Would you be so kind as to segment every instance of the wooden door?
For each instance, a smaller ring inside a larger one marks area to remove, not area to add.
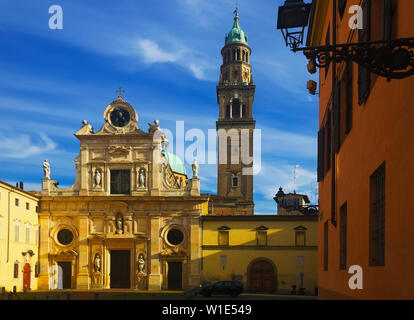
[[[261,260],[254,263],[250,268],[250,272],[249,276],[250,280],[250,291],[255,292],[275,292],[276,286],[275,271],[273,267],[268,261]]]
[[[180,262],[168,262],[168,289],[171,290],[181,290],[182,288],[182,263]]]
[[[30,290],[31,286],[31,269],[30,264],[26,263],[24,266],[23,271],[23,287],[25,287]]]
[[[110,253],[111,258],[110,261],[110,288],[130,288],[130,250],[111,250]]]
[[[71,287],[71,264],[73,264],[69,261],[60,261],[62,262],[58,262],[59,270],[61,271],[62,275],[62,289],[70,289]]]

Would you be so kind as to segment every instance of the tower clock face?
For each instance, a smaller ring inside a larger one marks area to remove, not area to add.
[[[110,119],[112,124],[118,127],[122,127],[126,126],[129,122],[130,120],[130,116],[129,112],[124,109],[120,108],[116,108],[111,112]]]

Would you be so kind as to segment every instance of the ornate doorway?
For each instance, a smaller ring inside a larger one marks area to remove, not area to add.
[[[31,287],[31,267],[29,263],[27,263],[24,265],[23,272],[23,287],[26,287],[29,291]]]
[[[130,288],[130,250],[110,250],[110,288]]]
[[[249,281],[249,291],[254,292],[276,292],[276,273],[275,269],[269,261],[262,259],[251,262],[248,269]]]
[[[168,290],[182,290],[182,262],[168,262]]]

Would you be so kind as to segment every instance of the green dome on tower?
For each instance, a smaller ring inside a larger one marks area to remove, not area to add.
[[[235,43],[248,44],[247,41],[247,36],[241,28],[239,22],[239,18],[238,11],[237,7],[235,11],[234,23],[233,27],[227,35],[226,34],[225,41],[225,45],[232,44],[230,43]]]

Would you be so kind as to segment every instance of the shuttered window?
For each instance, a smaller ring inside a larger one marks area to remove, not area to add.
[[[267,244],[267,232],[265,231],[257,231],[257,245],[260,246],[266,246]]]
[[[223,230],[219,231],[219,237],[218,241],[220,246],[228,246],[229,244],[229,231],[228,231]]]
[[[327,220],[324,224],[324,270],[327,271],[328,269],[328,222]]]
[[[14,277],[16,280],[19,276],[19,263],[16,261],[14,264],[14,270],[13,268],[14,272]]]
[[[369,70],[360,65],[358,67],[358,95],[359,105],[364,104],[367,100],[370,94],[371,76]],[[371,38],[371,0],[365,0],[363,7],[363,28],[358,30],[358,34],[359,42],[369,42]]]
[[[382,0],[383,4],[382,9],[382,39],[385,41],[392,40],[396,38],[396,25],[395,14],[398,1],[396,0]]]
[[[330,26],[328,26],[328,28],[325,40],[325,45],[328,46],[330,45]],[[325,79],[326,79],[329,72],[330,64],[330,62],[329,62],[325,69]]]
[[[345,126],[345,133],[347,134],[351,131],[352,127],[353,109],[353,65],[352,61],[348,61],[346,67],[346,80],[345,78],[346,84],[345,86],[346,90],[345,108],[346,113]]]
[[[325,128],[321,127],[318,133],[318,182],[322,181],[324,180],[325,172],[325,151]]]
[[[385,266],[385,181],[385,163],[383,163],[374,173],[370,178],[370,266]]]
[[[340,212],[340,269],[346,269],[347,265],[347,203],[346,203],[341,207]]]
[[[295,234],[295,246],[305,246],[305,231],[296,231]]]
[[[332,137],[331,122],[332,124],[331,112],[329,109],[327,113],[326,133],[326,151],[325,155],[326,159],[326,171],[329,171],[331,168],[332,147]]]
[[[339,0],[339,8],[338,6],[340,18],[342,19],[346,8],[347,0]]]
[[[339,152],[341,142],[340,139],[340,134],[341,130],[340,125],[340,118],[341,96],[341,86],[340,82],[338,82],[335,87],[334,97],[333,110],[333,140],[333,146],[334,150],[333,150],[335,154]]]

